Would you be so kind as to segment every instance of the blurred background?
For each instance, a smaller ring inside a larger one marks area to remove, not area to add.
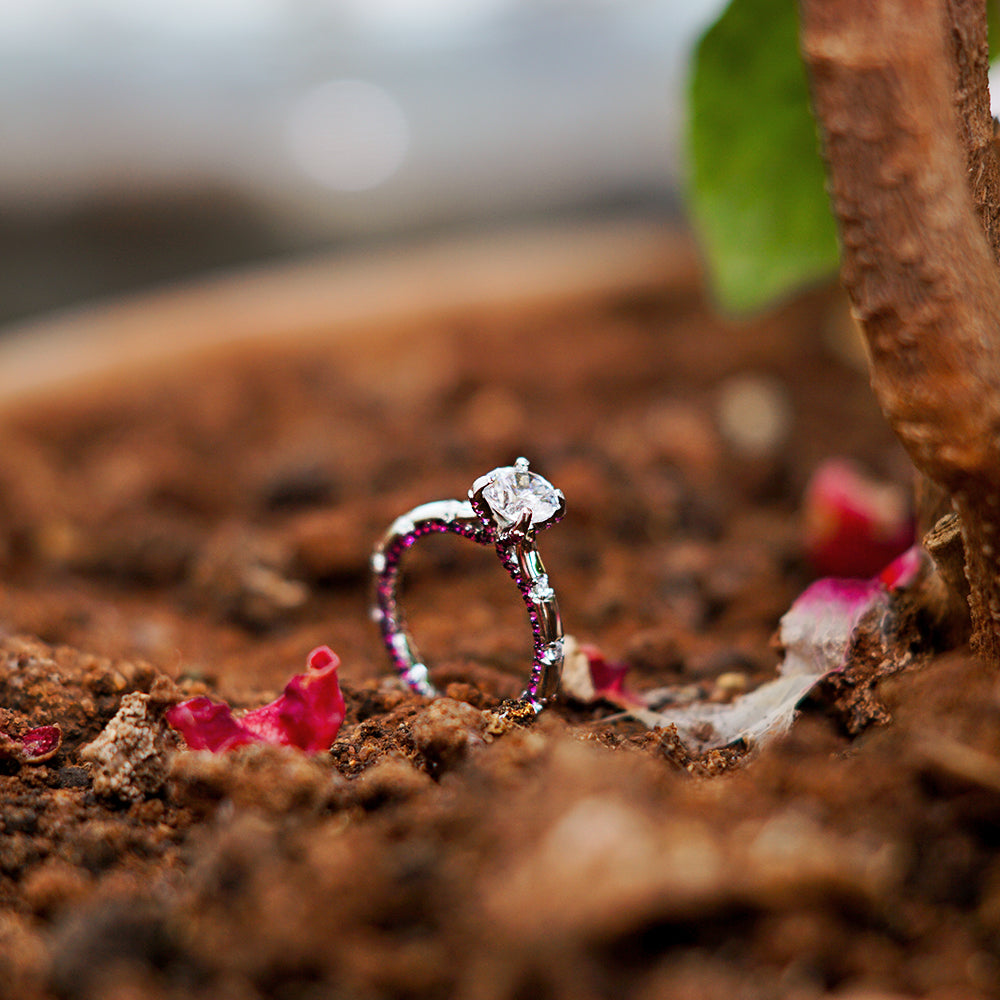
[[[684,67],[695,38],[722,5],[721,0],[170,0],[0,0],[0,322],[198,273],[323,249],[573,214],[636,210],[669,214],[677,211]]]

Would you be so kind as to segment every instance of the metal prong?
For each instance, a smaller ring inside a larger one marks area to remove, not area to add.
[[[532,514],[530,510],[526,510],[521,513],[516,522],[502,532],[498,532],[497,537],[497,541],[507,544],[527,538],[532,526]]]

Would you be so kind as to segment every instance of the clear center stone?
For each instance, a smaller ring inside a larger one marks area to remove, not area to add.
[[[479,493],[493,514],[500,529],[505,530],[517,523],[525,512],[530,512],[532,528],[546,523],[560,511],[564,495],[540,475],[518,467],[504,467],[495,470],[476,480],[472,492]]]

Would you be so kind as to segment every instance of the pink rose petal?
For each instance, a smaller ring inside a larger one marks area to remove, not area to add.
[[[590,675],[595,695],[621,707],[640,706],[646,703],[644,697],[628,689],[625,684],[630,665],[623,662],[609,663],[600,649],[595,645],[584,644],[579,649],[587,658]]]
[[[916,585],[929,567],[929,557],[920,546],[912,546],[871,579],[822,578],[811,584],[795,601],[779,622],[779,643],[785,653],[776,678],[724,705],[701,701],[660,711],[632,709],[631,714],[651,728],[675,725],[684,743],[699,752],[743,741],[758,747],[788,730],[794,720],[798,703],[825,677],[834,676],[846,668],[863,619],[875,635],[882,635],[887,652],[896,649],[894,609],[905,592]]]
[[[51,759],[60,749],[62,742],[62,735],[61,728],[57,725],[44,725],[32,729],[23,734],[21,740],[23,759],[26,763],[40,763]]]
[[[602,700],[624,707],[646,704],[644,698],[628,690],[625,685],[626,676],[630,666],[626,663],[609,663],[600,649],[593,644],[578,644],[572,636],[565,636],[565,660],[561,683],[561,689],[565,695],[581,703],[590,704]]]
[[[599,697],[608,695],[619,696],[625,695],[624,686],[625,678],[629,667],[627,663],[609,663],[602,652],[596,645],[584,644],[579,647],[587,658],[591,678],[595,692]]]
[[[255,742],[292,746],[312,754],[330,748],[345,717],[345,705],[337,674],[340,661],[330,649],[324,646],[313,651],[308,658],[308,672],[294,676],[287,684],[282,695],[273,702],[247,713],[241,718],[234,717],[228,705],[215,703],[203,696],[173,706],[166,714],[167,722],[183,735],[190,748],[220,752]]]
[[[213,702],[205,696],[200,696],[175,705],[166,712],[166,720],[170,726],[180,732],[191,749],[221,752],[240,746],[259,741],[258,737],[245,728],[232,714],[231,708],[227,704]]]
[[[846,661],[851,642],[861,619],[878,607],[888,608],[894,595],[914,585],[927,568],[929,558],[921,546],[915,544],[898,556],[877,575],[867,580],[824,578],[814,582],[796,599],[780,621],[779,641],[786,654],[781,672],[786,674],[811,672],[824,673],[841,669]]]
[[[244,726],[265,741],[297,747],[309,753],[329,749],[345,717],[345,705],[337,675],[339,660],[327,646],[313,650],[308,659],[310,672],[293,677],[286,686],[283,694],[275,702],[246,714],[242,720]]]
[[[866,577],[876,573],[913,542],[914,525],[905,492],[895,484],[878,482],[864,475],[854,464],[842,459],[831,459],[819,467],[807,486],[803,503],[805,552],[812,566],[819,574],[843,577]]]
[[[823,578],[810,585],[794,602],[780,620],[779,642],[786,655],[778,671],[785,675],[821,675],[843,668],[854,631],[861,619],[877,604],[886,600],[887,590],[877,580]]]
[[[921,545],[913,545],[882,569],[876,580],[890,591],[894,591],[907,588],[913,585],[921,574],[925,571],[929,557]]]
[[[54,757],[62,745],[62,733],[59,725],[44,725],[29,730],[19,737],[15,737],[0,729],[0,757],[12,758],[22,763],[35,764],[42,763]]]

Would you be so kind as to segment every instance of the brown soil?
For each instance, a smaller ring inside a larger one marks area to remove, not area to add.
[[[874,407],[864,377],[831,353],[820,334],[839,300],[819,292],[749,325],[720,321],[695,291],[672,290],[578,308],[401,329],[391,355],[374,343],[258,350],[7,415],[0,449],[0,702],[9,731],[54,721],[65,730],[62,751],[43,765],[0,761],[0,996],[35,998],[301,998],[464,997],[473,1000],[904,995],[972,997],[996,992],[1000,977],[1000,709],[997,681],[963,651],[938,656],[879,684],[876,694],[893,719],[852,738],[820,696],[807,705],[788,738],[732,766],[741,753],[691,758],[669,733],[647,732],[606,705],[560,704],[500,734],[486,712],[524,683],[529,632],[515,589],[489,552],[449,536],[422,541],[406,561],[407,612],[446,698],[431,703],[403,691],[388,669],[367,611],[370,546],[394,516],[425,500],[463,496],[476,476],[523,453],[568,496],[568,517],[539,540],[570,634],[630,663],[635,687],[687,684],[720,698],[719,675],[743,674],[751,685],[773,675],[775,623],[810,578],[802,556],[797,507],[805,479],[824,456],[851,455],[881,474],[906,479],[906,465]],[[180,693],[210,693],[247,708],[268,700],[321,642],[339,653],[349,716],[329,756],[259,746],[216,757],[166,748],[130,799],[98,786],[80,751],[110,720],[129,691],[153,692],[151,714]],[[719,384],[744,370],[769,376],[791,406],[787,438],[748,458],[719,430]]]

